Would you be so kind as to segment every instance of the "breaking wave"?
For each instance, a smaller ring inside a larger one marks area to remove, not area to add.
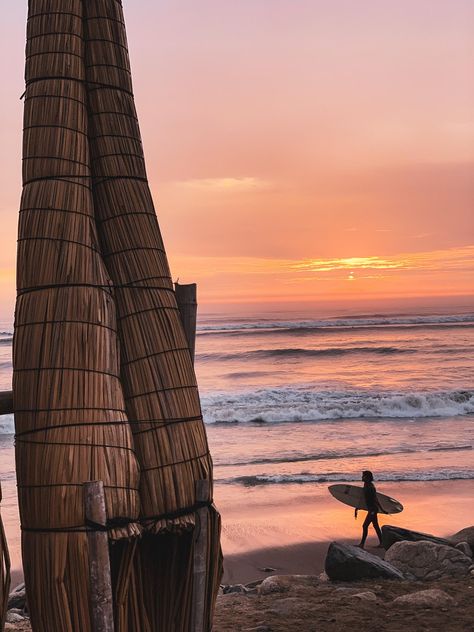
[[[7,435],[14,434],[14,419],[13,415],[9,414],[10,415],[0,415],[0,435]]]
[[[418,419],[434,417],[449,417],[474,414],[474,390],[463,390],[436,392],[406,392],[340,391],[316,391],[302,388],[282,387],[280,388],[268,388],[237,393],[222,393],[202,396],[204,418],[207,423],[251,422],[256,423],[274,423],[367,418],[374,419]]]

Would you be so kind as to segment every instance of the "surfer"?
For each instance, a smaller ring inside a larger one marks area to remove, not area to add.
[[[376,489],[374,483],[373,484],[374,477],[371,471],[365,470],[362,474],[362,480],[364,483],[364,496],[368,512],[363,524],[362,531],[362,539],[358,546],[363,549],[366,541],[370,524],[372,524],[376,532],[379,539],[379,545],[382,546],[382,535],[378,520],[378,513],[380,509],[376,494]]]

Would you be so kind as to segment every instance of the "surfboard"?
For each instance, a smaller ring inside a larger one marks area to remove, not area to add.
[[[328,490],[333,497],[342,503],[358,509],[367,510],[365,500],[363,487],[346,484],[336,484],[329,486]],[[403,509],[403,505],[395,499],[378,492],[376,494],[379,505],[381,509],[380,513],[391,514],[400,513]]]

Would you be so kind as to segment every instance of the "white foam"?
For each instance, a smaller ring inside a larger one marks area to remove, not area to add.
[[[13,415],[9,414],[10,415],[0,415],[0,434],[3,435],[14,434],[14,419]]]
[[[474,391],[420,392],[399,393],[395,392],[351,391],[317,391],[301,388],[282,387],[262,389],[248,392],[210,394],[202,397],[204,418],[207,423],[226,422],[253,422],[257,421],[272,423],[365,418],[377,419],[382,418],[417,419],[433,417],[450,417],[470,414],[474,414]]]

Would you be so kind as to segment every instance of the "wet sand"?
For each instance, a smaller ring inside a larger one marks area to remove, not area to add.
[[[325,555],[329,541],[338,540],[355,543],[359,541],[364,512],[360,512],[358,520],[354,520],[354,510],[334,500],[327,491],[328,484],[250,486],[216,485],[215,500],[223,519],[222,545],[225,558],[225,583],[246,582],[265,577],[272,572],[261,572],[261,568],[275,568],[278,573],[317,574],[323,570]],[[400,500],[405,508],[401,514],[380,517],[380,524],[391,524],[444,536],[448,536],[474,523],[474,480],[460,481],[384,483],[378,485],[378,490]],[[7,532],[15,576],[12,586],[21,580],[20,536],[16,503],[12,497],[15,493],[14,485],[5,499],[5,484],[2,513]],[[369,532],[368,547],[377,543],[373,533]]]
[[[361,528],[365,513],[360,511],[358,520],[354,520],[354,510],[334,500],[327,491],[327,485],[274,485],[269,489],[263,486],[244,489],[233,497],[229,494],[229,490],[216,489],[216,499],[223,518],[223,531],[222,542],[225,559],[225,583],[245,582],[264,577],[270,573],[261,572],[262,568],[275,568],[278,573],[319,574],[323,569],[326,550],[330,541],[337,540],[356,543],[360,540]],[[442,537],[449,536],[463,528],[474,524],[474,481],[461,481],[385,483],[378,485],[378,490],[397,498],[403,503],[405,508],[402,513],[389,516],[380,515],[379,522],[431,533]],[[368,549],[378,543],[375,534],[369,530]]]

